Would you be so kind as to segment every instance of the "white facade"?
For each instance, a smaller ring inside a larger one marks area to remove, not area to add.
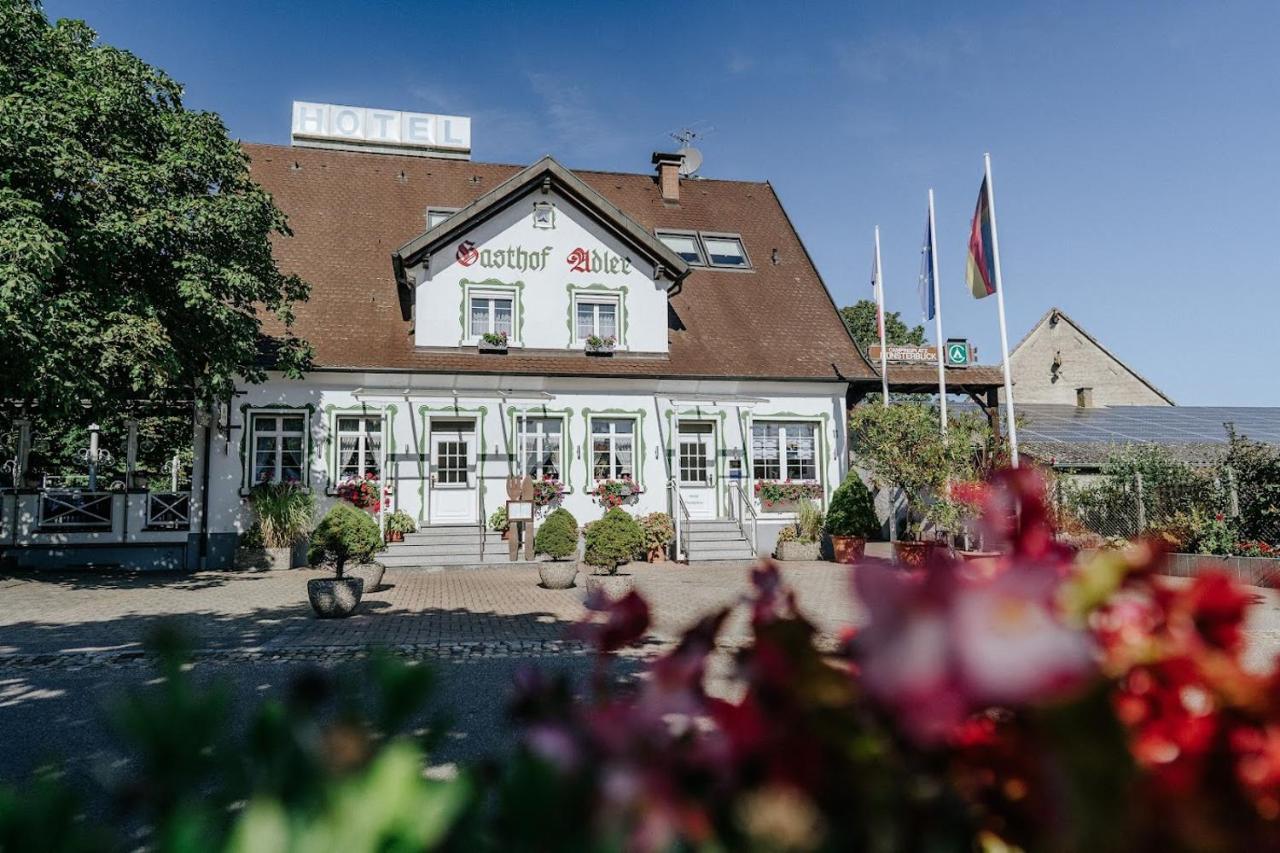
[[[482,331],[491,331],[501,322],[513,351],[527,348],[584,350],[584,336],[578,334],[578,312],[599,305],[608,311],[591,310],[597,332],[613,331],[618,353],[667,353],[667,280],[654,280],[655,269],[556,192],[528,195],[432,255],[430,263],[410,271],[415,282],[415,344],[420,347],[476,346]],[[496,316],[495,304],[510,305],[510,318]]]
[[[338,451],[339,419],[373,421],[378,452],[367,458],[384,467],[392,508],[406,511],[421,524],[478,524],[505,502],[506,477],[525,471],[554,474],[567,488],[563,504],[583,523],[604,512],[593,492],[606,465],[610,480],[629,473],[642,490],[625,505],[631,513],[671,512],[676,480],[691,518],[725,517],[735,485],[751,497],[754,471],[785,480],[788,464],[792,473],[811,473],[826,495],[841,481],[847,456],[843,383],[476,376],[349,373],[313,373],[303,383],[279,379],[246,387],[212,437],[210,461],[210,564],[217,565],[230,558],[231,540],[252,522],[246,496],[257,472],[293,467],[297,459],[275,450],[284,418],[301,427],[301,481],[326,504],[336,499],[334,490],[343,477]],[[764,527],[778,527],[791,516],[770,513],[755,500]],[[791,447],[779,446],[777,436],[791,431]],[[344,457],[349,462],[352,451],[349,439]]]

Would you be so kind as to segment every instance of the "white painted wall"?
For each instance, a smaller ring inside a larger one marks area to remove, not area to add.
[[[716,423],[717,514],[725,515],[731,451],[750,448],[750,425],[753,420],[807,418],[819,425],[818,463],[828,495],[841,480],[847,453],[843,383],[591,379],[587,378],[446,376],[358,373],[314,373],[303,381],[273,380],[243,389],[230,411],[230,428],[215,431],[210,464],[211,533],[243,532],[252,520],[247,504],[249,438],[245,437],[245,417],[251,410],[285,406],[306,413],[310,424],[309,483],[324,508],[333,502],[331,425],[337,411],[364,407],[369,414],[389,413],[389,481],[394,489],[393,505],[426,523],[431,471],[427,439],[433,417],[474,417],[483,430],[483,450],[476,475],[484,486],[482,510],[486,516],[505,501],[505,480],[514,468],[508,453],[516,447],[512,414],[568,414],[568,463],[564,478],[571,490],[563,504],[583,523],[603,513],[587,489],[591,488],[587,417],[632,414],[640,423],[637,470],[644,491],[628,509],[636,513],[668,510],[668,449],[674,447],[673,434],[681,417]],[[765,402],[713,402],[716,395],[761,397]],[[454,388],[463,395],[455,399],[431,389]],[[744,461],[743,486],[750,495],[751,480]],[[493,391],[500,386],[508,391],[506,399]]]
[[[474,283],[493,281],[496,287],[513,286],[519,290],[519,309],[524,317],[516,317],[512,348],[583,349],[581,342],[572,341],[570,288],[594,288],[589,292],[618,294],[625,303],[625,332],[618,349],[636,352],[667,353],[667,280],[653,281],[654,268],[597,225],[595,221],[559,194],[534,192],[433,255],[428,265],[409,270],[417,285],[415,299],[415,345],[451,348],[476,342],[466,334],[467,310],[463,303],[464,281]],[[569,255],[579,248],[617,260],[612,271],[572,272]],[[496,255],[517,247],[536,259],[541,269],[512,269]],[[554,228],[550,230],[534,227],[534,204],[547,201],[554,205]],[[483,257],[468,266],[458,261],[458,246],[465,241],[473,242],[478,253],[488,252],[493,263],[485,267]]]

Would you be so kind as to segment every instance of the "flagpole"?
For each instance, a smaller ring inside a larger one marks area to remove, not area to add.
[[[945,437],[947,431],[948,421],[944,356],[944,340],[942,336],[942,313],[940,295],[940,284],[937,246],[933,188],[928,190],[928,208],[931,272],[935,320],[941,428]]]
[[[877,320],[881,350],[880,356],[882,383],[882,396],[884,408],[889,406],[889,389],[887,373],[887,351],[881,259],[880,244],[880,234],[878,224],[875,228],[875,289],[877,301]]]
[[[1019,455],[1013,392],[1010,371],[1007,331],[1003,293],[997,223],[991,167],[990,153],[985,153],[984,158],[985,175],[991,223],[995,286],[996,291],[1001,340],[1007,427],[1010,445],[1011,463],[1014,468],[1019,467]]]

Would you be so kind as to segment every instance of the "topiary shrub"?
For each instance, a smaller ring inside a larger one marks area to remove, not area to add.
[[[867,538],[878,532],[881,526],[875,511],[873,495],[856,472],[850,472],[844,481],[832,494],[826,517],[826,529],[831,535],[861,538]]]
[[[585,563],[614,575],[619,565],[633,559],[645,546],[645,533],[637,520],[623,509],[615,507],[607,511],[600,520],[588,526],[585,535]]]
[[[565,508],[558,508],[552,512],[537,530],[534,541],[535,553],[544,554],[556,560],[562,560],[576,553],[578,540],[578,528],[576,518]]]
[[[345,502],[339,502],[330,509],[313,532],[308,551],[308,561],[315,566],[327,561],[334,563],[336,576],[341,578],[347,561],[367,562],[382,546],[378,524],[369,514]]]

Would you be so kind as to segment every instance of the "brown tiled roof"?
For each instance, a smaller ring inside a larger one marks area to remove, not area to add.
[[[528,351],[500,356],[479,354],[472,348],[416,348],[411,320],[404,319],[390,254],[424,231],[426,207],[463,207],[520,170],[519,166],[245,143],[252,174],[287,215],[294,236],[277,240],[276,253],[282,270],[300,275],[314,286],[309,302],[297,307],[296,332],[315,346],[317,367],[478,373],[868,380],[877,377],[852,342],[820,278],[769,183],[704,180],[683,181],[679,206],[664,204],[652,175],[580,171],[575,174],[643,227],[739,232],[754,266],[754,272],[695,269],[670,299],[669,354],[596,358],[560,350]]]

